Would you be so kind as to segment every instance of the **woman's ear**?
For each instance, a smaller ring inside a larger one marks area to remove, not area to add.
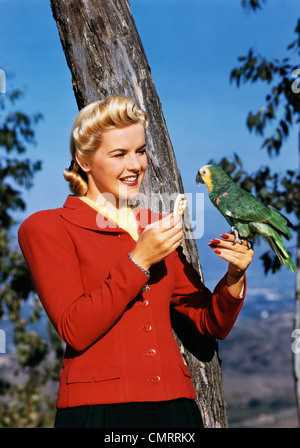
[[[75,155],[76,161],[77,163],[83,171],[87,173],[89,172],[91,168],[90,169],[90,165],[89,163],[84,161],[81,159],[80,158],[76,153]]]

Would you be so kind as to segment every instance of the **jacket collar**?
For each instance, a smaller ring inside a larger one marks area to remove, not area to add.
[[[120,227],[114,222],[111,221],[82,200],[75,196],[69,195],[67,198],[61,211],[61,216],[66,220],[74,225],[99,232],[120,233],[126,232],[126,230]],[[160,214],[154,213],[147,209],[133,209],[132,210],[136,218],[138,226],[138,232],[140,235],[148,223],[158,220]]]

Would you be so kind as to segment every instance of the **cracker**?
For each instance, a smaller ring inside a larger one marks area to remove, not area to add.
[[[179,215],[183,215],[185,209],[187,204],[187,202],[185,199],[185,195],[183,194],[178,194],[178,195],[175,201],[173,214],[174,216]]]

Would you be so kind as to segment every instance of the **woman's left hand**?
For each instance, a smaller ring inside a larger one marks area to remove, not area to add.
[[[220,238],[211,240],[208,244],[219,257],[229,262],[227,280],[227,284],[231,292],[234,296],[238,296],[242,288],[244,280],[244,274],[251,262],[254,254],[253,248],[248,248],[247,240],[241,244],[240,238],[234,245],[233,242],[235,237],[231,234],[222,234]]]

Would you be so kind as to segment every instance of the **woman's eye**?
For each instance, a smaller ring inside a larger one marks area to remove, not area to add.
[[[113,157],[117,158],[121,158],[125,156],[126,155],[125,151],[124,153],[122,152],[120,153],[118,153],[113,156]],[[146,148],[142,148],[144,149],[140,149],[136,151],[137,154],[141,154],[142,155],[146,153]]]

